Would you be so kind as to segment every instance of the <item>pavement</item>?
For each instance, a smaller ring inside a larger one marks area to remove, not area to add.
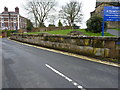
[[[120,36],[120,31],[109,29],[107,29],[107,32],[113,35]]]
[[[86,89],[86,90],[89,88],[118,88],[119,83],[118,82],[120,78],[118,78],[120,72],[118,72],[118,68],[116,67],[103,64],[89,61],[82,59],[70,56],[57,53],[46,50],[40,49],[34,47],[28,46],[14,42],[5,38],[3,38],[1,44],[2,42],[2,58],[3,62],[2,66],[3,70],[3,82],[2,84],[3,88],[70,88]]]

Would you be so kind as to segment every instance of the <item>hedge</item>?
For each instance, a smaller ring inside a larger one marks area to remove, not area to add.
[[[0,30],[0,34],[6,32],[7,33],[7,37],[9,37],[11,32],[12,33],[13,33],[17,30]]]

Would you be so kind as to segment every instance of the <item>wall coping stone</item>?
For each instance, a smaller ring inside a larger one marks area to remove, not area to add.
[[[42,33],[38,34],[11,34],[13,35],[17,36],[15,35],[22,36],[42,36],[51,37],[64,38],[77,39],[90,39],[97,40],[95,39],[99,40],[97,39],[101,40],[105,40],[109,41],[107,40],[112,41],[120,41],[120,37],[116,37],[104,36],[77,36],[63,35],[58,35],[45,33]]]

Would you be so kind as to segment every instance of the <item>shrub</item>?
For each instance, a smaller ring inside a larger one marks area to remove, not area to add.
[[[27,28],[27,31],[31,31],[32,29],[32,27],[31,26],[27,26],[26,30]]]
[[[87,27],[86,31],[89,31],[94,33],[98,33],[102,32],[102,26],[103,18],[100,16],[94,15],[96,16],[92,16],[87,22]],[[104,27],[106,31],[107,27],[107,23],[105,23],[105,27]]]
[[[31,20],[27,19],[27,29],[26,27],[27,31],[31,31],[33,27],[33,22],[32,24]]]
[[[17,30],[2,30],[2,33],[6,32],[7,33],[7,37],[9,37],[11,33],[13,33]]]
[[[2,30],[0,30],[0,34],[2,34]]]
[[[75,24],[73,24],[73,29],[79,29],[80,27]]]
[[[53,24],[49,24],[49,27],[55,27],[55,25]]]
[[[62,20],[59,20],[58,25],[60,27],[64,26],[63,25],[61,21]]]

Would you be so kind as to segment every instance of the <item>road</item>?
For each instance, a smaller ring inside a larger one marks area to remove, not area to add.
[[[106,65],[89,61],[84,60],[80,59],[74,57],[56,53],[45,50],[40,49],[33,47],[28,46],[11,41],[4,38],[2,41],[2,46],[3,72],[3,88],[82,88],[80,87],[87,88],[118,88],[118,68],[116,67]]]

